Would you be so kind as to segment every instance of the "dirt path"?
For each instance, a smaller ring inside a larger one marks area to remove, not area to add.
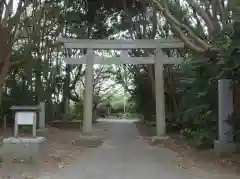
[[[240,177],[229,173],[221,173],[206,171],[198,167],[191,167],[187,168],[179,167],[177,161],[178,157],[178,153],[174,152],[163,146],[154,146],[148,145],[146,141],[139,136],[139,133],[134,123],[128,120],[116,120],[113,122],[107,122],[109,125],[109,130],[107,134],[107,139],[101,147],[92,149],[85,150],[82,155],[77,158],[73,163],[57,172],[56,174],[43,176],[41,179],[84,179],[104,179],[108,178],[121,179],[130,179],[134,178],[143,179],[157,179],[161,178],[172,179],[184,179],[188,178],[197,179],[225,179],[227,178],[236,179]]]

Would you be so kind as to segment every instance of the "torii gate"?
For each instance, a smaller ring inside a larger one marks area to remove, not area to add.
[[[70,49],[87,49],[87,54],[80,58],[70,58],[66,57],[67,64],[86,64],[86,71],[85,76],[86,82],[85,89],[84,108],[83,131],[84,134],[87,135],[91,134],[92,128],[92,111],[93,89],[93,65],[96,64],[155,64],[155,79],[156,101],[156,118],[157,136],[161,137],[166,134],[165,108],[164,89],[163,64],[180,64],[183,60],[182,58],[168,57],[163,53],[162,49],[167,48],[183,48],[184,44],[178,40],[172,39],[165,39],[157,40],[153,39],[143,40],[106,40],[84,39],[75,39],[63,38],[58,40],[59,42],[63,43],[65,48]],[[127,49],[156,49],[156,53],[154,57],[128,57]],[[112,57],[108,58],[95,55],[94,52],[95,49],[100,49],[104,50],[109,49],[114,49],[121,50],[121,54],[120,57]]]

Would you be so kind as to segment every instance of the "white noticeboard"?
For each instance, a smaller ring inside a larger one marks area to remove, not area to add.
[[[15,121],[16,119],[15,123],[16,121],[17,125],[34,125],[36,122],[36,112],[16,112]]]

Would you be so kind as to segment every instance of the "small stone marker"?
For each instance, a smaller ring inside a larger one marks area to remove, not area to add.
[[[1,150],[2,152],[2,156],[4,161],[12,161],[12,159],[15,159],[16,162],[20,162],[22,163],[36,161],[44,154],[45,150],[45,141],[46,141],[44,137],[37,137],[33,138],[23,137],[10,137],[3,140],[3,146]]]

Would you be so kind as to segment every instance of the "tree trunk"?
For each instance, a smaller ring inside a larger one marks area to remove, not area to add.
[[[11,58],[12,44],[13,46],[11,32],[9,28],[8,27],[4,27],[1,23],[0,25],[0,103],[1,105],[3,90],[4,92],[3,85],[5,84],[6,78],[7,75],[11,66]]]
[[[69,108],[70,92],[70,84],[71,76],[70,78],[71,67],[72,66],[68,65],[66,67],[66,74],[64,82],[63,91],[63,96],[62,107],[63,113],[64,117],[63,115],[63,120],[68,120],[69,116]]]
[[[41,64],[41,59],[38,59],[37,63],[35,64],[37,64],[35,68],[36,71],[35,72],[36,77],[35,86],[35,95],[36,93],[35,101],[37,105],[41,102],[42,98],[42,94],[40,93],[42,93],[41,82],[41,69],[42,71]]]
[[[4,87],[3,87],[5,83],[7,74],[8,74],[10,67],[10,55],[11,57],[10,53],[5,60],[4,59],[3,64],[1,68],[0,69],[0,106],[1,106],[3,91],[4,93]]]

